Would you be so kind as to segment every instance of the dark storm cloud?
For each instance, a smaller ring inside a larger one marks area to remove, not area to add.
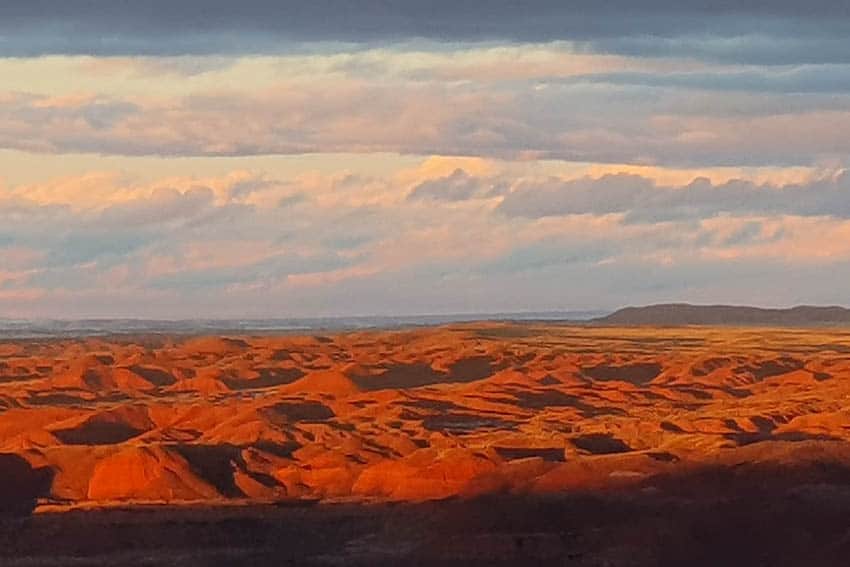
[[[448,0],[416,1],[360,0],[272,1],[174,0],[31,0],[4,2],[0,8],[0,53],[19,56],[51,53],[148,55],[275,52],[292,48],[292,43],[306,41],[352,42],[384,42],[417,38],[456,42],[488,40],[521,41],[571,40],[584,43],[592,50],[640,54],[665,55],[679,38],[692,36],[684,50],[700,56],[746,60],[749,53],[763,60],[785,45],[785,59],[846,60],[850,55],[841,47],[850,26],[850,4],[843,0],[780,1],[614,0],[606,2],[587,0]],[[719,38],[747,38],[741,42],[715,41]]]

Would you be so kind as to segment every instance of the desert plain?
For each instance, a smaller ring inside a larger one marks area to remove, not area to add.
[[[133,336],[5,341],[0,347],[0,506],[7,514],[0,524],[0,560],[7,565],[453,564],[662,565],[845,565],[850,551],[850,331],[838,329],[785,329],[710,327],[624,327],[485,322],[424,328],[305,335]]]

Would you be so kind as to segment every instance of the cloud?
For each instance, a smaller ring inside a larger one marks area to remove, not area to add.
[[[416,185],[408,195],[408,200],[424,200],[463,201],[478,197],[485,198],[499,196],[507,190],[507,185],[502,181],[493,181],[471,176],[463,169],[457,168],[450,175],[440,178],[427,180]]]
[[[838,44],[847,35],[850,10],[841,0],[814,0],[803,5],[789,0],[744,3],[725,0],[711,2],[661,0],[594,2],[589,0],[465,1],[434,0],[430,2],[365,0],[355,4],[344,0],[309,2],[251,0],[235,3],[225,0],[189,0],[177,3],[164,0],[124,3],[99,0],[80,2],[57,0],[35,0],[5,6],[0,24],[0,51],[9,55],[26,56],[60,53],[108,55],[159,55],[284,52],[303,42],[337,42],[360,43],[401,41],[422,38],[444,42],[568,40],[582,42],[599,51],[637,53],[669,51],[669,40],[692,45],[694,54],[747,60],[752,52],[759,61],[771,56],[769,50],[749,45],[737,38],[761,37],[787,47],[781,52],[786,62],[817,57],[847,59],[846,51]],[[690,38],[704,41],[708,35],[707,47]]]
[[[785,301],[798,296],[836,301],[835,273],[850,274],[850,175],[846,170],[850,146],[850,5],[838,0],[753,2],[678,0],[558,0],[301,2],[262,0],[30,1],[3,6],[0,27],[0,157],[10,163],[0,187],[0,309],[3,313],[117,315],[295,315],[613,307],[622,302],[683,299]],[[783,269],[798,291],[772,286]]]
[[[340,269],[352,264],[353,259],[329,251],[323,253],[302,255],[298,254],[276,253],[257,261],[228,266],[217,266],[191,269],[180,269],[151,279],[146,284],[153,288],[185,290],[196,288],[225,288],[239,284],[251,284],[257,287],[268,288],[280,283],[291,275],[327,272]]]
[[[699,71],[675,72],[620,71],[575,75],[561,80],[562,83],[590,83],[614,85],[624,85],[674,89],[688,89],[710,91],[801,94],[805,93],[850,94],[850,66],[846,65],[822,64],[775,68],[721,69],[707,68]]]
[[[850,128],[850,96],[768,94],[711,92],[626,85],[511,82],[488,84],[458,82],[304,79],[262,90],[201,92],[177,97],[63,97],[16,93],[0,95],[0,148],[46,153],[95,153],[111,155],[202,156],[288,155],[310,153],[370,153],[431,154],[517,159],[557,159],[570,161],[697,166],[808,165],[843,159],[850,153],[850,139],[843,133]]]
[[[619,37],[608,37],[589,40],[584,44],[588,51],[640,58],[651,57],[680,57],[725,64],[776,66],[816,64],[847,64],[849,59],[841,36],[847,32],[848,16],[837,12],[831,22],[825,12],[818,14],[814,11],[809,18],[777,16],[764,19],[744,16],[737,20],[717,14],[704,20],[702,29],[690,34],[670,35],[650,35],[624,34]]]
[[[0,193],[0,257],[11,272],[3,274],[3,285],[47,293],[81,292],[107,286],[144,292],[170,290],[180,293],[199,288],[220,290],[237,285],[270,285],[293,274],[312,273],[339,269],[352,263],[367,245],[385,232],[382,227],[365,228],[359,223],[369,216],[369,207],[346,205],[346,196],[334,196],[332,183],[325,179],[323,190],[331,201],[325,208],[313,201],[314,188],[295,180],[285,181],[271,179],[262,174],[236,171],[217,179],[171,178],[140,185],[114,174],[88,175],[37,185],[17,186]],[[88,188],[106,198],[77,200],[80,188]],[[275,204],[290,198],[291,206],[283,209]],[[288,211],[297,204],[299,213]]]
[[[745,290],[735,290],[735,279],[762,286],[763,301],[783,301],[792,295],[769,285],[781,264],[812,298],[832,298],[820,280],[850,262],[850,211],[845,207],[846,172],[822,173],[801,184],[766,184],[743,178],[714,182],[699,178],[685,186],[663,184],[648,176],[628,173],[557,178],[535,173],[535,167],[466,159],[431,158],[372,175],[344,171],[305,172],[280,178],[260,171],[239,170],[213,177],[165,177],[140,183],[131,172],[91,174],[5,188],[0,195],[0,308],[10,316],[139,316],[160,317],[308,315],[605,307],[652,298],[725,297],[747,299]],[[98,198],[76,199],[82,188],[89,188]]]
[[[342,152],[407,151],[479,141],[488,119],[481,117],[482,124],[466,123],[467,133],[453,119],[482,105],[495,104],[496,96],[438,85],[423,86],[401,85],[386,86],[350,82],[333,85],[321,84],[283,85],[261,93],[229,94],[196,94],[172,100],[135,101],[111,100],[83,100],[59,106],[49,97],[13,94],[6,97],[0,115],[0,146],[34,152],[89,152],[130,155],[213,155],[294,154],[312,152]],[[430,106],[428,120],[422,120],[421,110]],[[452,108],[440,105],[438,101],[452,99]],[[373,128],[378,122],[384,126],[379,129]]]
[[[609,174],[598,178],[586,177],[569,180],[551,179],[518,184],[504,198],[497,208],[498,212],[510,217],[540,218],[553,216],[589,214],[593,215],[622,214],[627,222],[649,223],[673,220],[702,219],[724,214],[755,215],[831,216],[839,218],[850,218],[850,173],[844,170],[803,184],[773,185],[738,179],[716,184],[704,178],[697,178],[687,185],[678,187],[657,185],[652,179],[632,174]]]
[[[516,247],[494,260],[484,262],[475,268],[475,272],[485,277],[496,277],[519,273],[546,271],[556,268],[572,265],[590,264],[601,261],[615,253],[617,246],[614,242],[602,240],[580,241],[573,239],[547,239]]]
[[[83,153],[132,156],[248,156],[329,153],[387,153],[676,166],[717,166],[808,165],[846,161],[850,147],[850,64],[829,64],[760,66],[696,61],[679,56],[629,57],[581,53],[578,43],[558,42],[527,44],[403,44],[357,49],[341,46],[323,51],[289,52],[281,56],[235,57],[56,57],[0,60],[0,74],[8,75],[8,91],[0,93],[0,148],[43,153]]]

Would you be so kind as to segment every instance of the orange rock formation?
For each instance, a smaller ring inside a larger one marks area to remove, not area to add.
[[[152,337],[7,342],[0,350],[0,452],[17,455],[14,475],[39,473],[42,502],[63,504],[315,499],[419,500],[500,492],[545,492],[629,485],[718,465],[850,461],[850,334],[835,330],[680,328],[618,328],[482,323],[417,330],[343,333],[332,336]]]

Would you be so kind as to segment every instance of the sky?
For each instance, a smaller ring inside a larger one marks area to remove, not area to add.
[[[0,317],[77,318],[83,317],[222,318],[432,314],[605,309],[667,301],[785,306],[797,304],[850,304],[850,5],[846,0],[609,0],[494,0],[490,1],[290,0],[20,0],[0,4]]]

